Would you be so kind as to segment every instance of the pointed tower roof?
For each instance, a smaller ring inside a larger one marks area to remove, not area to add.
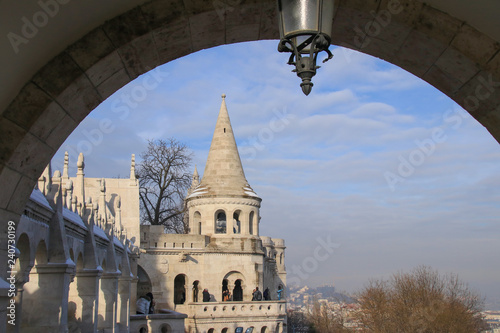
[[[245,196],[258,197],[248,183],[245,176],[233,132],[225,100],[226,95],[222,94],[222,101],[216,125],[202,180],[191,196],[205,195],[228,196]]]

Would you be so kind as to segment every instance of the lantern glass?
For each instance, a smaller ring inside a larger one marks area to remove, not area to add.
[[[281,39],[286,38],[291,38],[297,35],[305,35],[303,34],[314,35],[320,33],[325,33],[330,39],[333,17],[334,5],[333,0],[278,0],[278,4],[280,24],[280,35]]]

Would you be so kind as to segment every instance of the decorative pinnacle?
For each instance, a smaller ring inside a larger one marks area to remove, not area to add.
[[[221,95],[224,100],[226,98],[226,94],[223,94]]]

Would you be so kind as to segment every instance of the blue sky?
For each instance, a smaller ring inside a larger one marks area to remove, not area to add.
[[[202,175],[223,93],[227,95],[226,101],[247,179],[263,200],[261,211],[261,235],[284,238],[287,246],[287,268],[290,280],[312,285],[335,284],[339,290],[356,291],[371,278],[384,278],[397,271],[410,269],[420,264],[429,265],[443,273],[454,272],[490,299],[500,301],[499,281],[500,229],[500,146],[483,127],[445,95],[413,75],[386,62],[354,51],[333,47],[334,58],[321,66],[313,80],[314,86],[310,96],[303,96],[299,86],[300,80],[286,63],[289,57],[276,51],[277,41],[262,41],[222,46],[198,52],[164,65],[140,77],[110,97],[85,119],[62,146],[53,160],[53,169],[61,169],[64,151],[69,150],[74,174],[77,152],[84,151],[87,177],[128,177],[132,152],[138,156],[146,148],[146,139],[174,137],[190,146],[194,153],[194,162]]]

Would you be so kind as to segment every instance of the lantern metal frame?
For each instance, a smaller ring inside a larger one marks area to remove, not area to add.
[[[283,19],[281,11],[281,7],[285,1],[277,0],[281,39],[278,45],[278,52],[291,52],[291,54],[287,64],[296,66],[293,71],[302,79],[301,88],[305,95],[309,95],[313,86],[311,80],[320,66],[317,66],[317,57],[320,52],[325,51],[328,57],[323,60],[323,64],[334,56],[329,49],[331,41],[331,37],[327,34],[321,31],[323,17],[322,5],[320,4],[318,10],[318,31],[304,30],[299,30],[289,34],[285,35],[284,28]],[[304,39],[298,46],[294,42],[300,38]]]

